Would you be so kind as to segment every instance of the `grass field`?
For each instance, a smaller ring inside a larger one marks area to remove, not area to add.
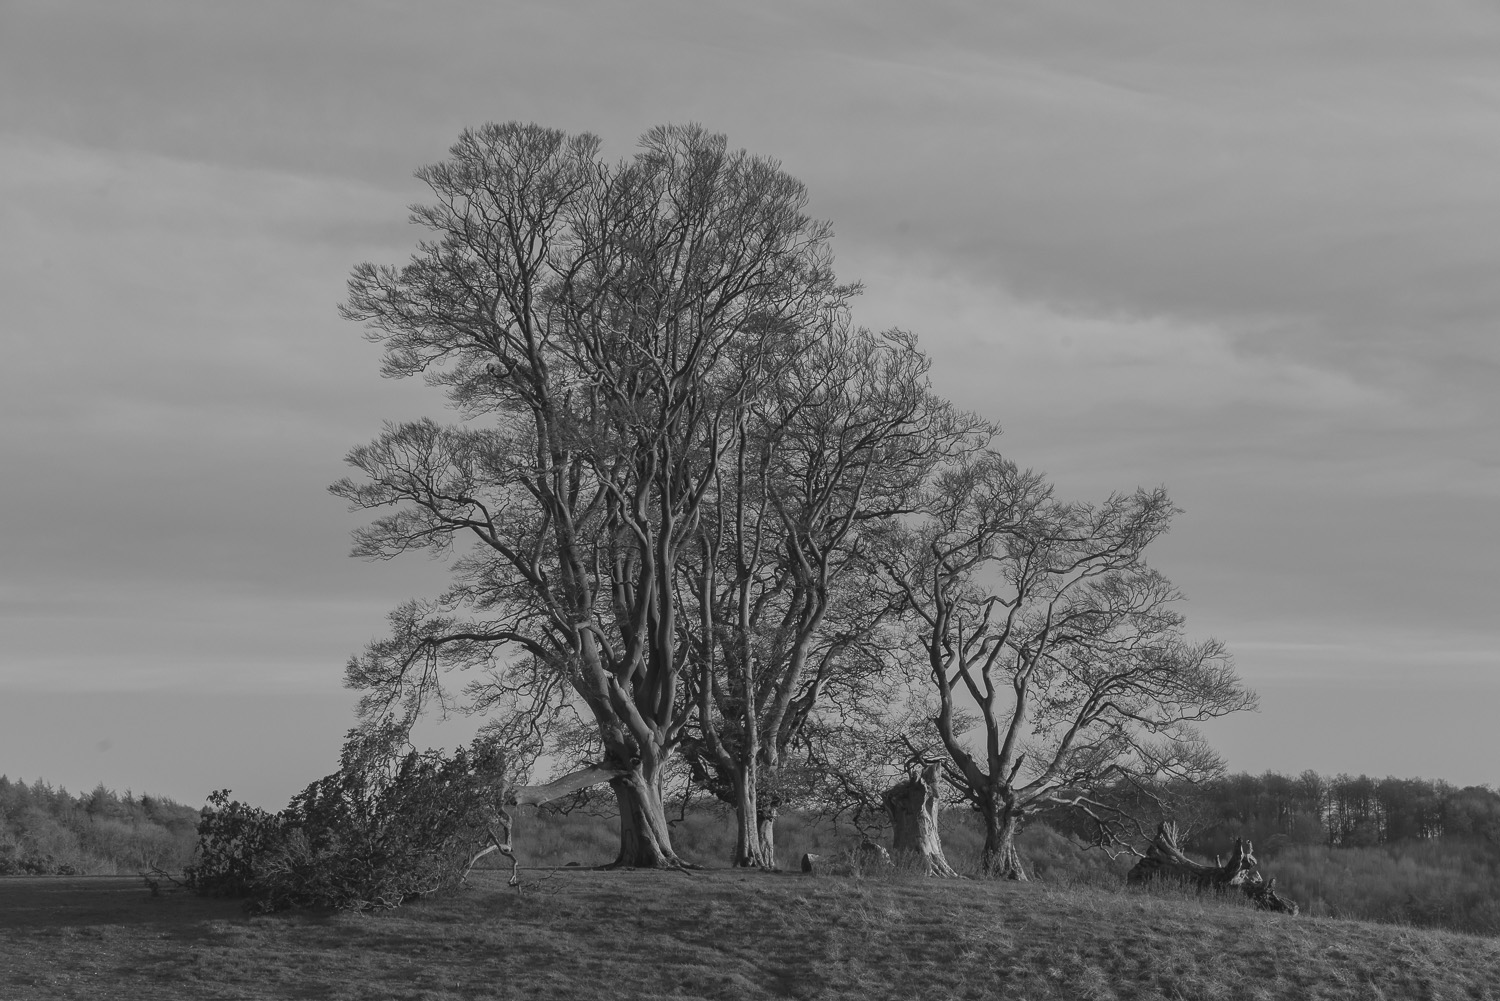
[[[1332,999],[1500,999],[1500,939],[1328,919],[1285,918],[1214,900],[1030,884],[815,877],[716,870],[688,874],[525,871],[529,886],[510,890],[499,872],[475,873],[468,889],[373,916],[295,913],[249,918],[235,902],[202,899],[183,892],[151,897],[138,878],[13,877],[0,880],[0,997],[8,999],[262,999],[681,998]]]

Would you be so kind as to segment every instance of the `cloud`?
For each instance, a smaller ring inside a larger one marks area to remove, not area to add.
[[[1500,363],[1484,325],[1500,311],[1500,290],[1485,278],[1500,247],[1500,197],[1491,181],[1500,152],[1500,108],[1493,62],[1500,17],[1489,5],[1452,0],[1422,7],[1347,2],[1284,8],[1241,2],[1194,4],[1153,0],[1126,10],[1095,2],[1025,5],[759,4],[749,10],[720,4],[440,4],[370,9],[337,4],[206,7],[158,0],[142,4],[21,5],[0,62],[0,105],[17,127],[83,144],[335,175],[399,186],[416,164],[437,158],[461,126],[510,117],[602,132],[619,154],[650,124],[698,118],[751,148],[782,157],[853,244],[939,256],[954,273],[1066,311],[1210,322],[1238,318],[1249,347],[1411,382],[1438,396],[1445,376],[1466,362]],[[1406,349],[1417,338],[1440,344],[1429,360]]]
[[[419,564],[400,578],[360,570],[344,557],[351,520],[322,488],[341,473],[343,451],[378,430],[380,418],[436,410],[429,395],[377,379],[378,351],[333,313],[346,268],[362,253],[390,254],[389,233],[369,223],[401,216],[395,195],[357,183],[0,136],[0,197],[8,239],[0,250],[0,295],[7,303],[8,363],[0,373],[0,451],[9,474],[0,481],[0,615],[5,621],[7,683],[56,688],[223,684],[303,685],[294,675],[319,662],[323,686],[336,685],[343,655],[382,625],[369,600],[393,601],[431,582]]]
[[[410,170],[440,156],[462,126],[512,118],[601,133],[615,156],[657,122],[699,120],[753,150],[781,158],[837,228],[841,275],[869,283],[858,320],[918,331],[942,390],[1005,424],[1004,449],[1080,497],[1165,481],[1186,511],[1156,559],[1190,594],[1193,626],[1241,644],[1248,678],[1396,676],[1400,665],[1479,663],[1495,647],[1492,510],[1500,485],[1499,341],[1500,12],[1484,2],[1267,4],[1255,2],[843,3],[346,3],[16,2],[6,5],[0,40],[0,288],[9,350],[0,383],[0,596],[7,685],[300,685],[311,672],[335,684],[341,655],[378,630],[388,603],[433,589],[442,571],[422,562],[370,567],[343,558],[350,519],[323,491],[344,452],[389,418],[439,411],[428,391],[376,379],[377,352],[332,313],[352,263],[401,261],[413,241],[402,206],[423,196]]]

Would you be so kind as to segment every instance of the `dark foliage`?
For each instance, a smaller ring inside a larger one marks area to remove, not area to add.
[[[1221,851],[1236,838],[1250,838],[1272,850],[1295,845],[1322,845],[1334,848],[1364,848],[1458,838],[1485,842],[1500,848],[1500,793],[1484,786],[1459,788],[1441,781],[1342,775],[1328,778],[1309,771],[1294,777],[1273,773],[1228,775],[1203,784],[1193,796],[1203,826],[1192,842],[1195,849],[1209,855]]]
[[[202,812],[198,856],[188,870],[188,884],[202,895],[245,897],[250,910],[272,911],[301,907],[325,907],[354,910],[393,908],[414,897],[454,887],[462,881],[475,855],[497,836],[505,839],[498,810],[506,781],[503,756],[495,747],[479,742],[450,756],[411,751],[388,766],[373,765],[347,750],[340,770],[309,785],[276,815],[230,800],[227,790],[216,792]]]
[[[261,872],[269,853],[282,839],[282,825],[280,816],[230,798],[230,790],[214,790],[202,811],[197,830],[199,838],[193,862],[185,869],[186,883],[201,894],[211,896],[245,897],[254,895],[261,879]]]

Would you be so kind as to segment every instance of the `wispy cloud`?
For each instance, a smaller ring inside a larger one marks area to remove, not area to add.
[[[1477,0],[1422,4],[1050,0],[1046,3],[647,3],[215,4],[83,1],[8,3],[0,19],[0,290],[8,364],[0,368],[0,684],[16,687],[302,685],[305,670],[336,684],[341,656],[379,629],[386,604],[434,588],[442,570],[423,563],[368,567],[344,559],[349,518],[322,492],[347,448],[374,433],[381,419],[442,410],[421,387],[378,380],[376,351],[333,314],[350,264],[401,261],[414,238],[403,206],[423,195],[410,170],[439,156],[462,126],[514,118],[600,133],[618,156],[651,124],[696,119],[786,163],[837,227],[841,274],[868,282],[858,321],[918,331],[943,391],[1005,424],[1003,448],[1077,497],[1165,481],[1186,511],[1156,559],[1188,592],[1194,626],[1234,641],[1250,683],[1401,676],[1400,665],[1444,665],[1479,684],[1499,643],[1491,520],[1500,485],[1500,282],[1500,10]]]

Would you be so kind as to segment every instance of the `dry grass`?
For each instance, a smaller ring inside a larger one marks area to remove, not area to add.
[[[1286,919],[1204,899],[998,883],[836,879],[717,870],[692,875],[564,870],[519,894],[494,873],[479,873],[466,891],[371,917],[304,913],[251,918],[230,903],[175,894],[152,898],[138,880],[37,877],[0,880],[0,998],[253,999],[661,998],[1354,999],[1500,999],[1500,940],[1326,919]]]

